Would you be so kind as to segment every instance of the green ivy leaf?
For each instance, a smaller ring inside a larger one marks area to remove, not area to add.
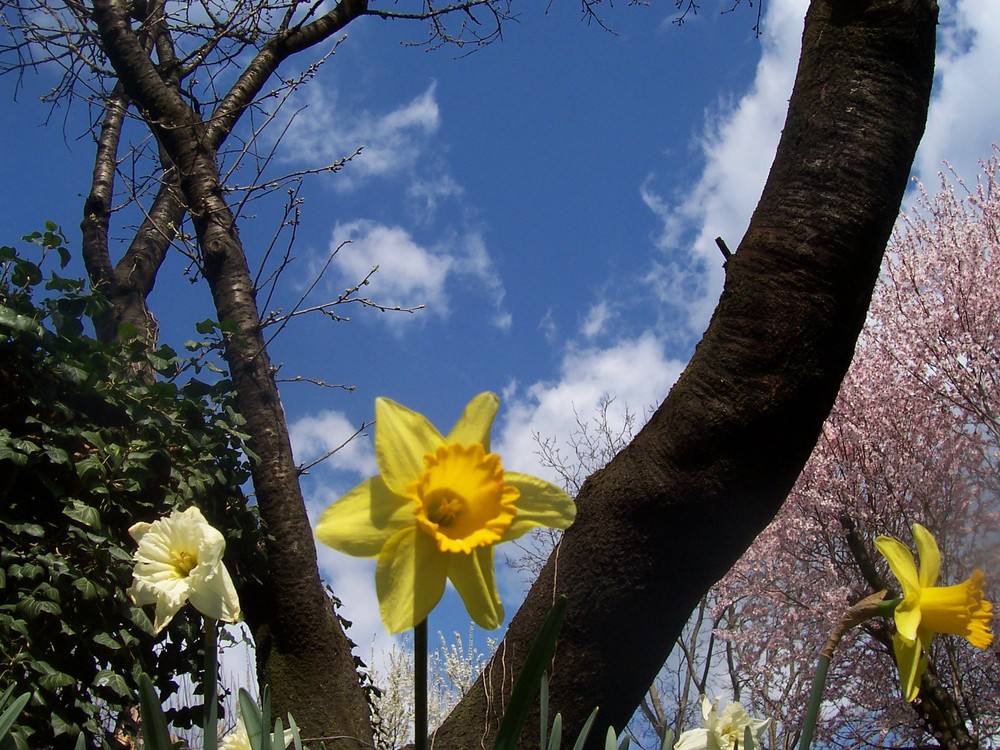
[[[81,501],[74,499],[71,505],[63,509],[63,514],[83,525],[89,527],[99,527],[101,523],[100,514],[96,509],[87,505]]]
[[[92,600],[98,598],[98,588],[94,583],[87,579],[83,578],[78,578],[73,581],[72,586],[80,592],[81,596],[84,600]]]
[[[120,675],[109,670],[102,670],[97,675],[94,681],[95,686],[108,688],[120,697],[129,697],[131,694],[131,690],[125,679]]]

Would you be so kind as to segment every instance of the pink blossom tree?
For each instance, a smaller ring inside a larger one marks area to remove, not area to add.
[[[995,602],[1000,591],[1000,495],[998,481],[1000,433],[1000,150],[983,167],[977,186],[969,187],[957,177],[942,177],[941,191],[933,198],[922,189],[916,208],[901,220],[891,242],[855,358],[816,448],[781,512],[714,592],[717,608],[736,607],[738,616],[716,632],[730,644],[739,696],[753,714],[774,717],[768,744],[772,748],[795,747],[818,651],[843,610],[864,594],[895,583],[871,542],[882,533],[911,543],[910,525],[918,521],[932,530],[942,548],[942,582],[957,583],[977,567],[987,572],[987,598]],[[919,701],[908,705],[900,695],[886,625],[874,621],[842,642],[831,669],[817,739],[830,745],[992,747],[1000,738],[1000,675],[997,644],[982,652],[957,638],[937,637]]]

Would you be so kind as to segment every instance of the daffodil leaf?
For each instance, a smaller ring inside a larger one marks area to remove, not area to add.
[[[528,652],[520,674],[514,686],[507,709],[501,722],[494,746],[494,750],[513,750],[517,745],[523,725],[540,685],[542,676],[554,652],[556,640],[564,620],[568,599],[564,596],[559,596],[540,628]]]
[[[560,750],[561,745],[562,723],[562,718],[561,713],[557,713],[553,721],[551,736],[547,745],[547,750]]]
[[[548,745],[547,739],[548,727],[548,684],[549,682],[547,673],[543,672],[540,684],[540,746],[541,750],[545,750]]]
[[[172,746],[167,727],[167,723],[158,697],[147,674],[142,674],[139,679],[139,693],[142,722],[141,732],[146,746],[149,750],[169,750]]]
[[[592,727],[596,719],[599,709],[600,708],[595,707],[581,729],[577,739],[573,746],[573,750],[583,750]],[[664,746],[664,750],[669,750],[669,746]]]
[[[256,703],[247,691],[241,688],[238,697],[241,716],[249,738],[252,747],[258,747],[263,732],[261,711]]]
[[[0,717],[0,737],[6,737],[10,728],[14,723],[29,700],[31,696],[30,692],[18,696],[7,708]],[[4,694],[0,705],[1,707],[15,687],[11,686]]]

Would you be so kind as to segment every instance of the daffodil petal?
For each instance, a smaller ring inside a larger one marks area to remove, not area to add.
[[[404,528],[414,526],[413,502],[392,492],[379,475],[360,484],[327,508],[320,517],[315,529],[315,536],[325,544],[339,551],[358,557],[377,557],[388,539]]]
[[[919,523],[914,523],[913,528],[913,534],[915,539],[920,562],[919,575],[919,584],[924,588],[937,586],[941,561],[940,552],[936,541],[929,531]]]
[[[923,651],[920,639],[917,639],[911,643],[906,642],[897,634],[893,639],[893,648],[900,676],[901,690],[906,701],[913,701],[918,697],[921,678],[927,666],[927,659]]]
[[[129,528],[129,533],[137,544],[153,524],[150,523],[139,522]]]
[[[485,392],[476,396],[468,403],[459,419],[447,437],[447,443],[456,443],[467,446],[477,443],[482,444],[486,453],[490,453],[490,431],[499,406],[499,400],[495,393]]]
[[[155,599],[156,604],[154,616],[153,631],[153,635],[158,635],[169,623],[187,600],[186,594],[182,599],[175,596],[160,596]]]
[[[916,599],[909,601],[905,600],[898,605],[894,612],[894,619],[897,630],[897,634],[907,642],[912,642],[917,638],[922,619],[922,612]]]
[[[707,722],[710,718],[714,710],[717,711],[717,705],[720,699],[716,699],[715,703],[709,700],[707,696],[703,694],[700,699],[700,704],[703,717],[703,721]]]
[[[405,496],[412,482],[416,480],[425,467],[423,459],[426,454],[433,453],[444,443],[444,439],[435,427],[424,416],[389,399],[379,397],[375,403],[376,426],[375,433],[375,453],[381,476],[390,489],[398,495]]]
[[[193,607],[207,617],[225,622],[235,622],[240,619],[240,601],[232,580],[227,572],[224,576],[216,572],[203,580],[192,582],[190,600]]]
[[[383,622],[390,633],[398,633],[410,629],[426,619],[443,595],[448,569],[448,556],[439,552],[430,537],[418,531],[412,524],[391,537],[385,544],[380,555],[376,569],[376,589]]]
[[[708,730],[702,728],[685,731],[681,734],[672,750],[707,750],[709,734]]]
[[[904,598],[919,597],[920,581],[913,556],[909,549],[901,541],[885,536],[879,536],[875,541],[875,545],[878,550],[886,559],[894,575],[900,582],[903,588]]]
[[[543,526],[551,528],[564,529],[572,524],[576,516],[576,505],[568,494],[555,485],[533,476],[512,472],[504,472],[504,483],[512,486],[519,490],[520,496],[517,501],[517,514],[503,537],[502,542],[518,538],[535,527]]]
[[[477,625],[486,629],[497,629],[503,621],[504,611],[495,584],[493,546],[478,547],[469,554],[449,554],[448,576],[461,596],[468,612]]]

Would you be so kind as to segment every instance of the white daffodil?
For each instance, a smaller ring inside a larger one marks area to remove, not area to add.
[[[192,507],[182,512],[174,510],[171,514],[152,523],[137,523],[128,530],[139,546],[134,557],[133,583],[129,591],[132,600],[140,606],[155,604],[154,634],[159,634],[188,599],[206,617],[227,622],[236,622],[241,616],[238,596],[229,574],[222,561],[225,545],[222,533],[210,526],[198,508]]]
[[[220,750],[252,750],[249,735],[242,718],[239,709],[237,709],[236,725],[233,730],[223,738],[220,746]],[[283,737],[284,743],[281,747],[286,748],[292,743],[294,734],[293,730],[289,729],[283,731]],[[272,733],[271,737],[272,747],[276,747],[277,743]]]
[[[755,742],[759,747],[760,738],[763,732],[770,724],[770,719],[752,719],[743,706],[737,702],[730,702],[720,714],[718,710],[719,699],[711,703],[706,696],[701,696],[701,704],[703,717],[703,728],[683,732],[674,746],[674,750],[733,750],[738,744],[742,748],[746,729],[749,726]]]

